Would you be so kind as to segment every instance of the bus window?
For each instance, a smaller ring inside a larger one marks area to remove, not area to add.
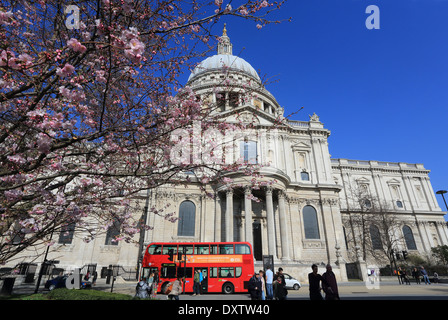
[[[167,255],[169,254],[169,250],[172,249],[173,251],[173,255],[176,255],[177,253],[177,246],[168,245],[164,245],[163,247],[162,254]]]
[[[161,250],[162,246],[160,245],[151,245],[148,249],[148,254],[156,255],[160,255],[161,254]]]
[[[164,278],[175,278],[176,276],[176,268],[175,264],[162,264],[161,273],[161,277]]]
[[[234,249],[233,244],[220,244],[219,247],[219,254],[234,254]]]
[[[214,255],[218,254],[218,252],[217,245],[210,245],[210,254],[216,254]]]
[[[141,278],[145,278],[148,279],[152,273],[154,273],[158,271],[158,269],[154,267],[144,267],[142,271]]]
[[[209,246],[207,245],[195,245],[194,250],[195,252],[193,253],[198,254],[209,254]]]
[[[188,268],[185,268],[186,273],[185,274],[185,278],[191,278],[193,277],[192,268],[190,267],[186,267]],[[178,267],[177,270],[178,273],[176,274],[180,277],[184,277],[184,267]]]
[[[220,267],[219,270],[219,274],[221,278],[233,278],[234,276],[234,268],[232,267]]]
[[[211,267],[210,270],[210,278],[217,278],[218,276],[217,269],[219,268],[215,267]]]
[[[250,254],[250,247],[246,244],[236,244],[235,247],[236,254]]]
[[[242,267],[236,267],[235,270],[235,277],[238,278],[242,275]]]
[[[193,245],[179,245],[179,250],[178,252],[183,254],[184,252],[184,247],[186,250],[186,254],[193,254]]]

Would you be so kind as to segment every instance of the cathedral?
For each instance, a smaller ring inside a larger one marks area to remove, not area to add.
[[[89,264],[97,264],[97,269],[112,265],[119,265],[126,269],[138,269],[143,248],[152,242],[179,242],[246,241],[252,244],[256,270],[263,268],[263,256],[272,256],[275,268],[281,267],[289,274],[306,283],[313,262],[323,267],[330,262],[339,282],[355,277],[364,279],[369,269],[383,267],[390,262],[379,263],[365,247],[373,247],[379,250],[382,230],[371,225],[363,229],[357,222],[360,216],[382,215],[386,210],[388,215],[396,217],[392,246],[395,251],[428,257],[432,247],[448,244],[448,234],[443,212],[438,204],[428,176],[429,172],[422,164],[366,160],[332,159],[329,150],[330,132],[314,113],[305,121],[286,119],[282,108],[271,93],[264,87],[257,72],[247,61],[233,54],[232,44],[225,28],[216,53],[200,62],[192,72],[187,83],[198,97],[218,106],[213,115],[228,122],[247,121],[253,123],[255,134],[244,136],[236,144],[230,157],[241,158],[250,163],[260,164],[263,178],[274,182],[259,188],[251,188],[247,177],[232,173],[230,178],[241,187],[229,189],[226,185],[212,185],[208,191],[215,197],[208,197],[195,183],[185,186],[170,185],[144,192],[136,199],[150,207],[163,208],[169,205],[179,219],[174,223],[150,213],[145,222],[154,228],[145,233],[140,247],[124,242],[113,243],[107,236],[99,237],[88,243],[74,237],[70,243],[56,244],[48,259],[58,259],[60,267],[69,270]],[[249,82],[251,93],[248,98],[240,99]],[[232,79],[231,84],[217,90],[225,79]],[[277,126],[278,119],[283,120],[283,126]]]

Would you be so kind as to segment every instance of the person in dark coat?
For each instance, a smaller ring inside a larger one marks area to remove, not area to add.
[[[285,278],[283,274],[283,269],[279,267],[278,271],[274,277],[273,283],[274,291],[274,298],[277,300],[285,300],[287,296],[288,293],[286,287],[286,283]]]
[[[323,298],[321,294],[321,282],[326,284],[324,285],[328,285],[321,275],[317,273],[318,269],[317,265],[313,263],[312,268],[313,272],[308,274],[309,286],[310,296],[310,300],[323,300]]]
[[[327,264],[326,269],[326,271],[322,276],[323,279],[322,284],[323,291],[325,292],[325,300],[340,300],[336,278],[335,274],[333,273],[332,268],[330,264]]]
[[[262,294],[262,283],[260,277],[261,276],[257,273],[256,272],[250,280],[248,286],[248,290],[250,294],[252,300],[261,300]]]

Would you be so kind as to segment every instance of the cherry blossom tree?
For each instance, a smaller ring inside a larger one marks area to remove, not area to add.
[[[169,156],[174,143],[170,137],[173,131],[181,128],[189,130],[198,122],[204,131],[211,127],[221,130],[228,129],[224,123],[213,121],[209,116],[214,106],[203,104],[190,89],[179,83],[179,75],[193,68],[198,58],[204,56],[220,39],[211,32],[221,17],[230,15],[253,21],[257,29],[273,22],[268,19],[269,12],[279,9],[283,2],[253,1],[201,1],[157,0],[41,1],[1,1],[0,11],[0,263],[5,263],[24,250],[38,244],[51,245],[51,233],[64,231],[72,224],[86,236],[87,241],[119,221],[121,228],[116,240],[130,241],[143,228],[151,228],[134,219],[129,207],[132,197],[139,192],[168,183],[181,183],[180,174],[193,169],[203,185],[218,179],[228,183],[221,173],[239,169],[238,164],[212,164],[187,161],[174,163]],[[166,210],[149,209],[171,221],[176,218]]]

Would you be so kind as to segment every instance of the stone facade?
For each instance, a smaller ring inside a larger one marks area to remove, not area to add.
[[[429,172],[420,164],[396,163],[339,159],[331,159],[328,140],[330,133],[316,114],[310,115],[308,121],[287,120],[283,118],[283,109],[262,84],[254,69],[244,60],[232,55],[232,45],[225,32],[219,45],[218,54],[203,61],[193,72],[187,84],[206,102],[219,104],[220,82],[227,78],[233,80],[220,94],[227,97],[224,104],[217,110],[215,116],[228,122],[249,121],[256,126],[249,138],[244,136],[235,145],[232,157],[248,156],[249,160],[262,165],[261,173],[267,181],[276,180],[271,186],[257,189],[248,188],[247,177],[233,173],[230,178],[242,187],[229,190],[226,185],[210,185],[208,190],[214,197],[206,196],[193,181],[187,187],[172,185],[141,193],[135,200],[142,207],[168,208],[185,217],[174,224],[157,215],[151,214],[147,216],[147,224],[155,228],[144,234],[144,246],[156,241],[249,241],[253,246],[257,270],[262,268],[261,257],[268,254],[274,257],[275,267],[280,267],[303,282],[307,282],[307,274],[311,271],[310,264],[317,263],[323,267],[326,263],[331,263],[339,281],[347,281],[346,263],[360,262],[358,255],[352,256],[353,244],[346,238],[349,216],[356,213],[349,198],[353,188],[362,186],[378,199],[389,203],[394,212],[399,213],[404,225],[409,226],[416,242],[416,252],[427,254],[434,245],[448,244],[448,234],[442,211],[438,205],[428,177]],[[139,247],[128,243],[106,244],[105,238],[101,236],[88,243],[75,236],[71,244],[56,245],[49,255],[49,259],[58,259],[61,267],[69,270],[95,262],[99,268],[110,265],[120,265],[127,269],[137,269],[139,259]],[[249,98],[241,99],[249,82],[251,93]],[[231,61],[224,76],[222,65],[225,61]],[[376,266],[373,261],[361,261],[365,267]],[[284,125],[275,125],[278,119],[284,119]],[[237,96],[236,103],[229,97],[233,95]],[[142,215],[142,210],[134,212],[136,216]],[[259,202],[250,199],[251,193]]]

